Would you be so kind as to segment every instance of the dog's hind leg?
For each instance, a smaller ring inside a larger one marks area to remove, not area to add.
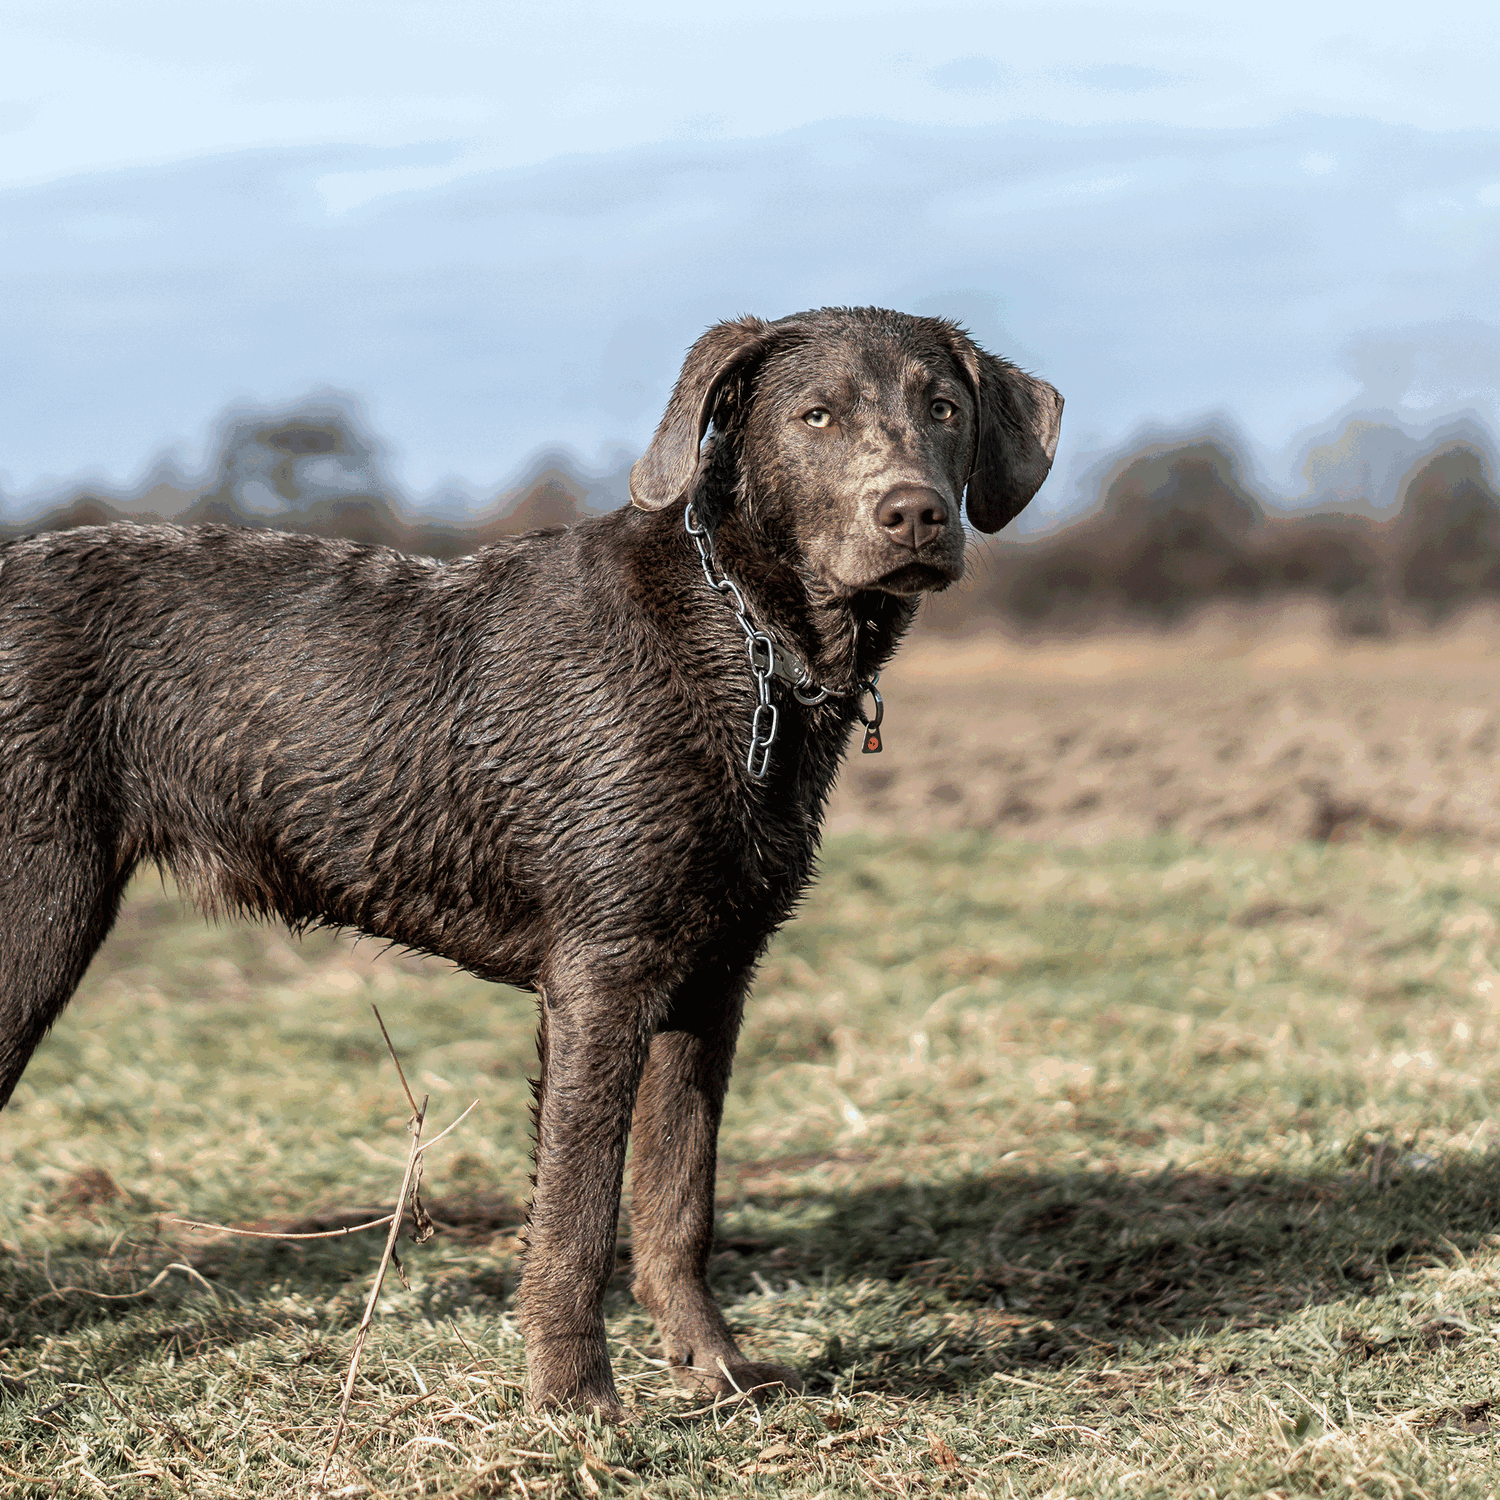
[[[665,1356],[680,1383],[709,1395],[728,1396],[740,1391],[762,1397],[779,1388],[801,1389],[800,1377],[786,1367],[744,1359],[709,1289],[706,1274],[713,1243],[717,1137],[749,975],[701,1005],[671,1017],[654,1038],[638,1095],[633,1135],[631,1228],[635,1295],[657,1322]]]
[[[45,840],[27,835],[35,831],[21,828],[14,807],[9,815],[0,807],[0,1108],[7,1102],[36,1047],[68,1001],[115,919],[128,870],[122,871],[107,851],[81,840]]]

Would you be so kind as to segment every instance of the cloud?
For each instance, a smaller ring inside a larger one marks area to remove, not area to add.
[[[1140,92],[1167,87],[1184,81],[1180,76],[1156,68],[1124,63],[1113,63],[1067,70],[1070,77],[1090,88],[1114,92]]]
[[[949,61],[933,69],[930,75],[932,82],[942,90],[961,93],[991,93],[1001,90],[1013,75],[1010,70],[987,56],[971,55]]]

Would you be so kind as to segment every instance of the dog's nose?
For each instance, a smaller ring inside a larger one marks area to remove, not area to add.
[[[875,521],[895,543],[915,551],[938,537],[947,523],[947,509],[941,496],[933,489],[916,485],[900,485],[888,492],[877,505]]]

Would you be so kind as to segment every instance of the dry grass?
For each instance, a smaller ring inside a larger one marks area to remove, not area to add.
[[[426,1162],[437,1239],[401,1252],[412,1287],[383,1292],[329,1489],[351,1495],[1015,1494],[1064,1496],[1487,1495],[1500,1488],[1500,1167],[1489,1122],[1500,1085],[1500,861],[1459,847],[1378,842],[1262,853],[1135,841],[1088,852],[970,835],[914,841],[841,838],[807,911],[772,950],[748,1024],[724,1134],[717,1286],[756,1354],[800,1364],[810,1392],[759,1413],[700,1409],[670,1388],[622,1275],[608,1307],[615,1356],[636,1420],[617,1430],[525,1414],[520,1341],[509,1313],[526,1176],[531,1001],[432,965],[321,937],[298,944],[272,929],[211,929],[145,887],[0,1123],[0,1494],[262,1496],[308,1494],[327,1446],[381,1235],[288,1244],[196,1235],[163,1222],[170,1213],[259,1227],[313,1228],[379,1216],[406,1159],[408,1106],[367,1009],[377,999],[412,1082],[439,1127],[477,1096],[481,1107]]]

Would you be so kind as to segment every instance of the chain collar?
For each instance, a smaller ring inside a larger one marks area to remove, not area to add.
[[[746,639],[747,652],[757,691],[757,703],[752,716],[746,767],[752,779],[763,779],[769,768],[771,751],[779,730],[779,711],[771,696],[771,679],[778,678],[789,685],[796,702],[810,708],[829,699],[855,697],[857,715],[865,728],[862,753],[879,753],[882,747],[879,729],[883,716],[883,701],[877,689],[879,674],[860,681],[854,694],[833,690],[817,682],[809,669],[797,656],[753,624],[739,586],[717,566],[710,530],[699,522],[691,502],[684,508],[684,528],[696,547],[708,587],[728,600]],[[862,701],[867,694],[873,702],[872,714],[865,714]]]

